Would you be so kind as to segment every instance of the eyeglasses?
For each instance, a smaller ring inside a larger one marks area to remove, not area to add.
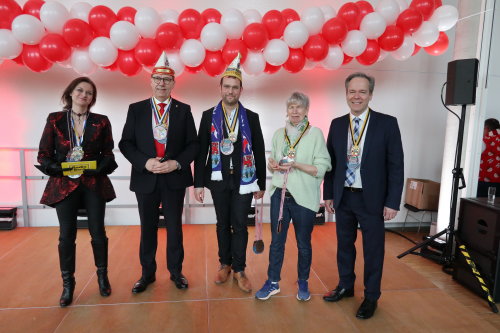
[[[169,77],[155,77],[153,76],[152,78],[155,84],[161,84],[162,82],[166,84],[171,84],[174,80],[173,78]]]

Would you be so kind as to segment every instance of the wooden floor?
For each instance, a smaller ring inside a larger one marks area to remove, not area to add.
[[[217,245],[214,225],[184,225],[185,263],[183,272],[189,280],[189,290],[178,291],[170,280],[165,267],[165,229],[160,229],[157,281],[141,294],[131,294],[131,288],[140,275],[140,267],[138,258],[139,226],[107,227],[110,244],[110,279],[114,293],[108,298],[101,297],[98,292],[88,230],[78,230],[75,302],[71,307],[63,309],[58,306],[61,287],[57,253],[58,228],[23,228],[0,232],[0,332],[238,332],[264,333],[271,332],[500,332],[500,315],[493,314],[485,302],[454,281],[442,271],[440,266],[426,259],[410,255],[398,260],[397,255],[412,246],[410,242],[392,233],[386,233],[386,254],[381,298],[375,316],[369,320],[357,320],[354,315],[362,299],[362,259],[357,262],[356,296],[337,303],[323,302],[321,295],[337,285],[335,224],[328,223],[313,230],[313,261],[309,283],[313,296],[309,302],[299,302],[296,298],[296,267],[297,253],[293,230],[290,230],[281,282],[281,293],[267,301],[255,300],[254,295],[241,292],[233,280],[223,285],[215,285],[212,281],[217,269]],[[270,234],[269,225],[264,225],[265,253],[257,255],[252,252],[253,227],[250,232],[247,260],[247,273],[255,289],[260,288],[266,278]],[[358,238],[358,256],[362,252]],[[415,239],[417,234],[405,233]]]

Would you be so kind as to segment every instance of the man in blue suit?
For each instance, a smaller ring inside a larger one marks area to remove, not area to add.
[[[384,221],[393,219],[399,210],[404,180],[404,158],[400,133],[397,118],[370,110],[368,105],[372,98],[375,82],[374,78],[362,73],[353,73],[345,81],[347,103],[350,109],[350,113],[333,120],[329,130],[327,145],[332,161],[332,171],[325,174],[324,189],[325,206],[328,212],[336,214],[336,227],[338,243],[337,250],[337,262],[339,274],[339,282],[337,287],[323,297],[325,301],[336,302],[345,297],[353,297],[354,293],[356,248],[357,226],[360,225],[363,241],[365,298],[355,316],[361,319],[367,319],[373,316],[379,299],[384,256]]]

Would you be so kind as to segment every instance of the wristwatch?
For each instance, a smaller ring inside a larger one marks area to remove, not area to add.
[[[177,170],[181,170],[181,166],[179,162],[177,160],[176,162]]]

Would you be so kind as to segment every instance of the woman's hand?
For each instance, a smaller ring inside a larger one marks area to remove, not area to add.
[[[270,157],[268,159],[268,169],[272,171],[276,171],[279,170],[279,165],[277,161]]]

